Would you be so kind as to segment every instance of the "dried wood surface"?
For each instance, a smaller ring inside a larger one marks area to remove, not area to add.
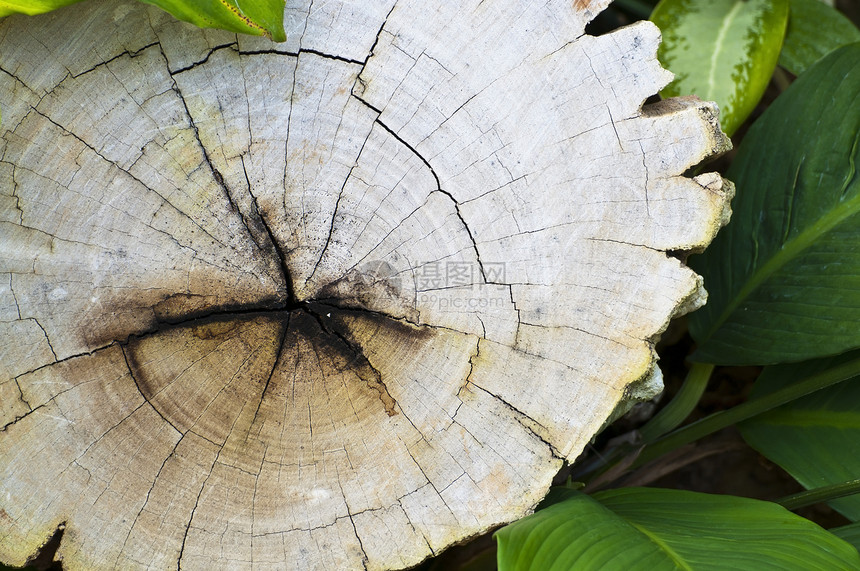
[[[635,382],[656,374],[653,343],[670,318],[703,303],[702,281],[670,252],[703,249],[727,218],[730,187],[715,174],[681,177],[689,167],[726,148],[712,105],[688,98],[641,106],[672,77],[655,61],[659,30],[643,22],[598,38],[583,34],[585,25],[607,2],[448,1],[288,2],[286,44],[194,28],[135,2],[84,3],[35,19],[8,17],[0,29],[0,561],[20,566],[62,525],[66,527],[58,553],[67,569],[398,568],[412,565],[451,544],[527,513],[539,502],[563,460],[574,460]]]

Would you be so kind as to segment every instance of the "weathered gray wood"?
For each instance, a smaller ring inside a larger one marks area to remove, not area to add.
[[[702,280],[666,251],[703,249],[727,218],[731,187],[716,174],[682,178],[687,168],[727,148],[711,104],[685,98],[642,107],[671,77],[654,58],[660,33],[644,22],[599,38],[583,35],[584,26],[607,2],[498,0],[465,2],[357,1],[291,3],[286,10],[289,41],[282,45],[179,24],[155,9],[132,3],[85,3],[35,19],[11,17],[0,24],[0,436],[0,560],[20,566],[64,523],[59,555],[68,569],[358,568],[383,569],[409,566],[457,541],[530,512],[565,459],[573,460],[637,381],[657,373],[653,344],[671,317],[703,303]]]

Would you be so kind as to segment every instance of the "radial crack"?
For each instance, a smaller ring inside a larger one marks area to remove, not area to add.
[[[534,427],[536,426],[548,432],[549,431],[547,427],[510,403],[503,398],[473,382],[471,384],[499,402],[516,414],[516,421],[534,437],[545,445],[549,450],[551,455],[557,459],[564,460],[563,456],[554,444],[545,439],[542,435],[537,432]]]
[[[169,454],[165,458],[157,472],[141,506],[139,511],[131,525],[124,541],[117,555],[114,566],[118,569],[120,567],[119,563],[123,553],[136,524],[147,505],[151,494],[156,485],[163,470],[169,460],[175,456],[177,448],[183,440],[185,435],[183,433],[179,438]]]
[[[360,346],[348,339],[346,335],[332,327],[327,326],[322,315],[311,308],[307,308],[309,315],[315,319],[322,331],[333,335],[343,343],[354,356],[353,360],[347,364],[348,367],[356,363],[360,363],[367,366],[371,371],[375,378],[368,379],[358,371],[353,372],[366,383],[368,387],[378,393],[380,401],[382,402],[386,414],[390,417],[398,414],[398,406],[396,400],[392,397],[385,384],[381,373],[370,361]]]
[[[227,247],[219,239],[212,235],[195,220],[178,208],[164,196],[154,189],[150,187],[131,173],[107,158],[75,133],[70,131],[47,115],[34,108],[33,111],[58,128],[75,139],[100,158],[123,173],[148,190],[159,197],[164,203],[172,208],[178,213],[187,219],[203,233],[222,247]],[[187,248],[187,246],[182,245],[174,236],[166,232],[152,228],[152,229],[165,235],[181,248]],[[243,270],[238,266],[234,266],[235,269]],[[178,93],[181,99],[181,94]]]
[[[290,322],[289,314],[288,313],[287,321],[281,329],[281,335],[278,344],[278,349],[272,363],[272,366],[260,395],[260,399],[256,408],[251,424],[252,426],[257,418],[268,388],[271,382],[273,376],[278,365],[285,346],[287,334]]]
[[[385,17],[383,21],[378,30],[373,43],[368,51],[368,55],[363,63],[362,72],[370,59],[374,54],[374,50],[378,44],[380,37],[391,14],[395,8],[397,3],[394,2]],[[359,75],[360,78],[360,72]]]
[[[429,161],[412,146],[386,125],[378,118],[374,121],[383,128],[388,133],[408,149],[425,164],[427,168],[434,178],[436,185],[435,191],[442,193],[446,196],[453,202],[456,213],[468,235],[473,247],[482,278],[486,284],[486,275],[477,246],[477,244],[468,225],[461,212],[459,203],[450,192],[442,189],[439,178]]]
[[[328,234],[324,245],[311,273],[305,281],[305,288],[313,278],[330,244],[331,238],[335,230],[335,225],[338,213],[339,206],[346,187],[351,178],[352,174],[358,165],[370,135],[368,134],[362,144],[354,163],[345,178],[338,195],[332,215]]]
[[[46,331],[36,318],[27,318],[33,321],[39,328],[44,333],[45,339],[54,358],[55,362],[59,361],[56,353]],[[20,309],[19,311],[19,317],[20,315]]]
[[[349,506],[345,492],[343,489],[343,485],[338,478],[338,483],[347,511],[347,516],[352,526],[354,534],[359,545],[362,555],[361,564],[364,571],[368,570],[367,564],[368,560],[367,554],[357,530],[353,516],[355,515]]]

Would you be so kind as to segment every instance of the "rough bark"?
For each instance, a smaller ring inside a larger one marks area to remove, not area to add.
[[[598,38],[583,34],[585,25],[607,2],[456,1],[288,2],[286,44],[195,29],[136,3],[87,3],[34,19],[11,17],[0,24],[0,501],[0,560],[20,566],[63,524],[59,555],[67,568],[396,568],[412,565],[453,543],[530,512],[563,462],[574,459],[636,382],[657,374],[653,343],[670,318],[703,303],[702,281],[670,252],[703,249],[727,218],[730,186],[713,173],[685,179],[681,173],[727,146],[711,104],[685,98],[642,107],[671,77],[655,60],[659,31],[643,22]]]

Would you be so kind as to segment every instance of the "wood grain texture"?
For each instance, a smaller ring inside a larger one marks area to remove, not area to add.
[[[655,61],[659,32],[646,21],[597,38],[583,34],[585,25],[607,2],[494,0],[459,3],[326,1],[287,3],[285,44],[192,28],[138,3],[90,2],[32,19],[9,17],[0,26],[0,559],[21,566],[62,524],[66,527],[58,553],[66,569],[388,569],[408,567],[458,541],[524,515],[540,500],[563,460],[574,460],[635,383],[657,373],[653,345],[671,318],[704,302],[701,279],[668,252],[703,250],[727,219],[732,186],[713,173],[685,179],[682,172],[727,148],[712,104],[685,98],[642,107],[671,77]]]

